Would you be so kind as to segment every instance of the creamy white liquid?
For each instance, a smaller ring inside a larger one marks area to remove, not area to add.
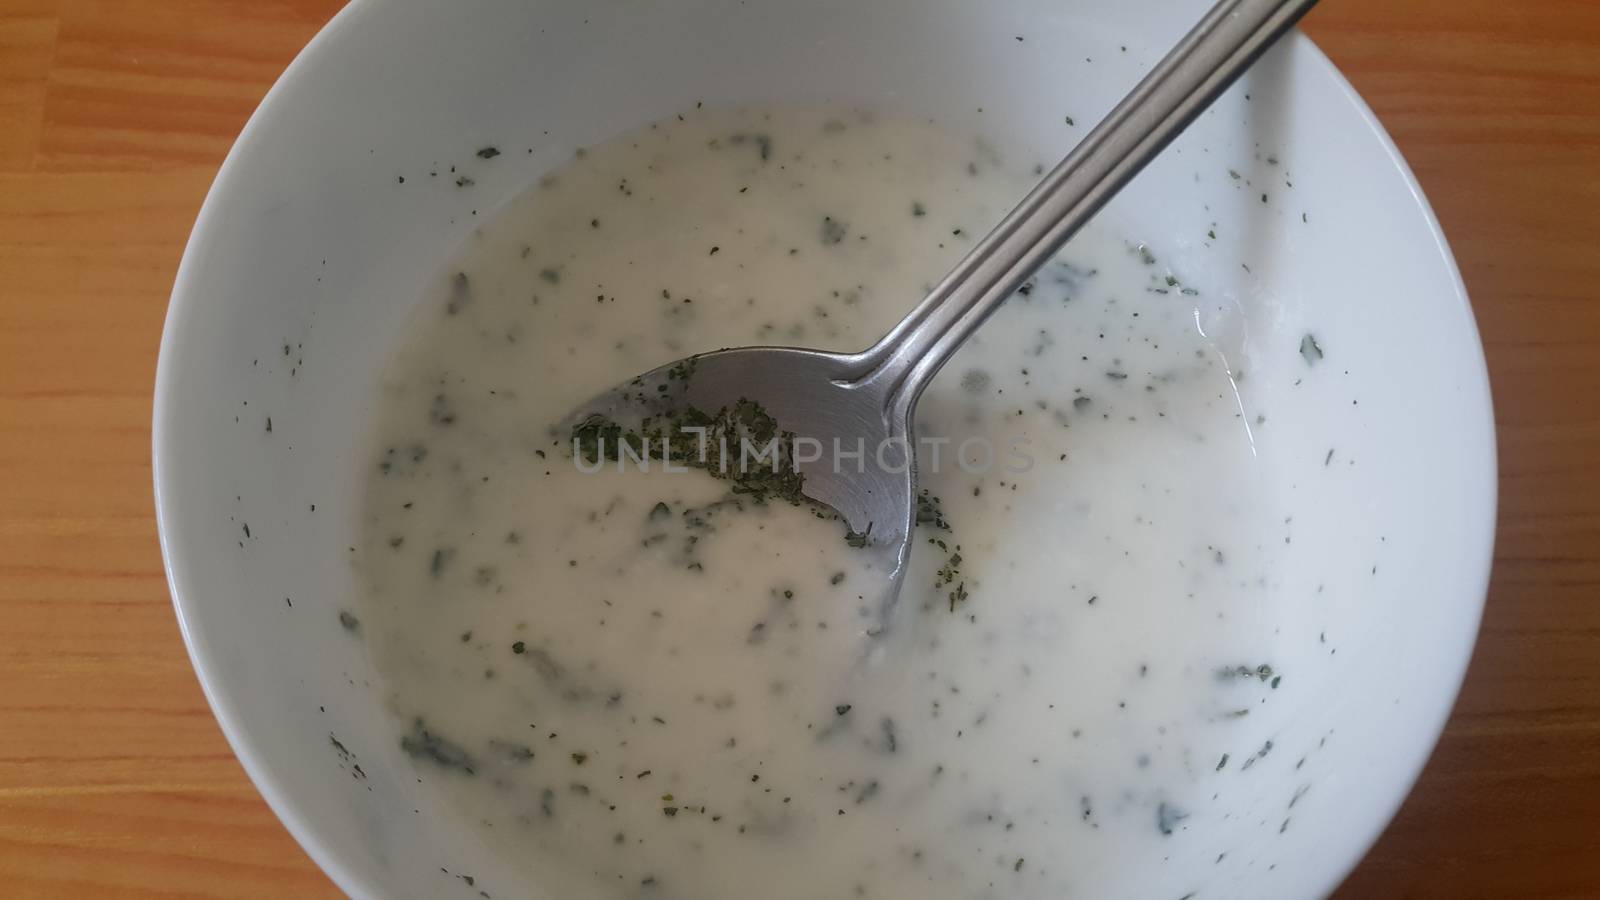
[[[921,527],[893,628],[872,638],[869,583],[837,523],[781,502],[695,513],[727,495],[727,485],[702,473],[580,472],[551,446],[547,428],[579,402],[631,375],[697,351],[758,342],[859,350],[906,312],[1030,184],[1032,165],[933,124],[837,111],[696,112],[586,151],[491,219],[438,280],[386,377],[370,479],[361,619],[419,778],[527,873],[527,886],[498,886],[495,896],[691,898],[1037,898],[1109,896],[1126,866],[1160,865],[1164,845],[1209,803],[1219,747],[1272,688],[1255,668],[1272,660],[1275,640],[1264,622],[1266,546],[1278,540],[1226,364],[1195,323],[1230,324],[1228,304],[1172,277],[1152,247],[1092,227],[961,350],[920,403],[920,430],[953,439],[936,469],[924,453],[921,485],[940,498],[949,529]],[[1003,451],[1021,438],[1031,469],[966,471],[949,449],[974,436]],[[928,540],[961,547],[958,580],[939,585],[949,555]]]

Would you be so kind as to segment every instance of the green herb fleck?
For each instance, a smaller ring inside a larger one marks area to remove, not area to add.
[[[412,732],[400,739],[401,750],[414,758],[426,760],[446,769],[456,770],[468,775],[475,775],[475,763],[470,754],[458,745],[430,731],[421,718],[414,720]]]
[[[874,524],[869,522],[867,528],[861,532],[856,532],[853,530],[847,529],[845,541],[848,546],[858,549],[865,548],[870,542],[870,537],[873,525]]]

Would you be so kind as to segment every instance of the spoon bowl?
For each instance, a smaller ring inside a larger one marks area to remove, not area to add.
[[[890,415],[875,384],[871,354],[842,354],[790,347],[731,348],[697,355],[648,371],[584,403],[553,429],[554,437],[578,456],[588,453],[620,458],[627,433],[643,438],[633,444],[640,466],[651,456],[663,462],[670,458],[732,478],[785,471],[796,473],[798,494],[843,519],[846,540],[867,556],[866,567],[885,573],[890,601],[898,591],[915,516],[914,444],[909,437],[909,417]],[[742,406],[775,422],[781,430],[775,434],[718,434],[703,423],[724,418]],[[622,431],[600,435],[596,427],[614,425]],[[582,447],[586,434],[599,443]]]

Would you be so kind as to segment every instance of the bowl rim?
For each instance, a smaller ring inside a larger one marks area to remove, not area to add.
[[[1472,588],[1460,613],[1470,619],[1471,628],[1463,632],[1463,640],[1446,659],[1453,663],[1447,683],[1454,686],[1421,733],[1427,735],[1413,756],[1397,766],[1405,773],[1402,789],[1389,798],[1388,808],[1363,840],[1354,843],[1354,852],[1335,869],[1335,877],[1320,887],[1319,896],[1327,897],[1346,881],[1387,830],[1414,789],[1439,742],[1459,700],[1480,634],[1495,554],[1499,496],[1497,433],[1492,389],[1482,337],[1460,269],[1442,227],[1411,166],[1377,116],[1349,80],[1317,44],[1298,27],[1290,35],[1334,83],[1344,101],[1354,109],[1400,175],[1421,214],[1448,273],[1453,298],[1462,311],[1475,351],[1465,362],[1463,375],[1469,375],[1481,391],[1483,421],[1487,421],[1486,446],[1480,449],[1484,461],[1483,488],[1484,529],[1478,536],[1480,547]]]
[[[335,852],[322,827],[298,810],[285,784],[289,779],[252,750],[241,715],[210,674],[223,666],[201,632],[202,603],[188,590],[188,554],[173,535],[173,523],[182,515],[172,488],[180,479],[172,462],[173,439],[165,423],[176,414],[173,392],[176,350],[186,317],[202,301],[195,290],[197,258],[245,164],[244,159],[263,131],[270,113],[320,56],[331,52],[372,5],[371,0],[350,0],[307,43],[269,89],[224,158],[201,206],[177,270],[160,341],[152,411],[152,478],[157,529],[164,568],[178,626],[202,692],[230,747],[257,791],[297,843],[339,889],[354,897],[381,897],[379,889]],[[1472,627],[1444,659],[1451,665],[1449,702],[1439,706],[1422,732],[1427,738],[1408,759],[1390,761],[1406,774],[1379,820],[1332,871],[1335,877],[1318,886],[1318,896],[1327,896],[1343,883],[1386,831],[1415,786],[1438,743],[1460,695],[1482,623],[1493,559],[1498,506],[1497,447],[1492,391],[1481,336],[1457,262],[1437,218],[1414,173],[1375,114],[1332,60],[1298,27],[1286,36],[1334,86],[1375,138],[1403,180],[1426,225],[1449,276],[1449,288],[1463,312],[1477,352],[1464,359],[1464,374],[1483,397],[1482,418],[1488,422],[1487,447],[1477,448],[1486,463],[1482,503],[1485,513],[1473,581],[1477,585],[1460,601]]]
[[[209,188],[181,257],[164,322],[158,354],[152,414],[152,476],[158,538],[175,616],[192,666],[206,700],[232,752],[267,805],[305,853],[340,890],[353,897],[380,897],[377,889],[334,852],[321,827],[298,811],[284,786],[284,776],[256,754],[248,742],[242,716],[209,673],[222,666],[200,632],[200,604],[187,589],[188,571],[187,554],[172,535],[171,523],[182,515],[170,486],[179,480],[169,462],[173,442],[164,423],[176,413],[172,399],[176,348],[183,321],[200,301],[195,288],[197,261],[204,240],[245,164],[241,161],[262,132],[270,112],[323,53],[331,52],[370,4],[370,0],[350,0],[306,44],[273,83],[232,144]]]

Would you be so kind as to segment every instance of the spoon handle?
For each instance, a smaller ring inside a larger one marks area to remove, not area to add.
[[[1312,7],[1317,0],[1220,0],[1136,88],[991,231],[904,320],[858,358],[865,373],[862,381],[877,381],[886,391],[886,412],[908,416],[923,388],[983,321],[1033,275],[1086,223]]]

